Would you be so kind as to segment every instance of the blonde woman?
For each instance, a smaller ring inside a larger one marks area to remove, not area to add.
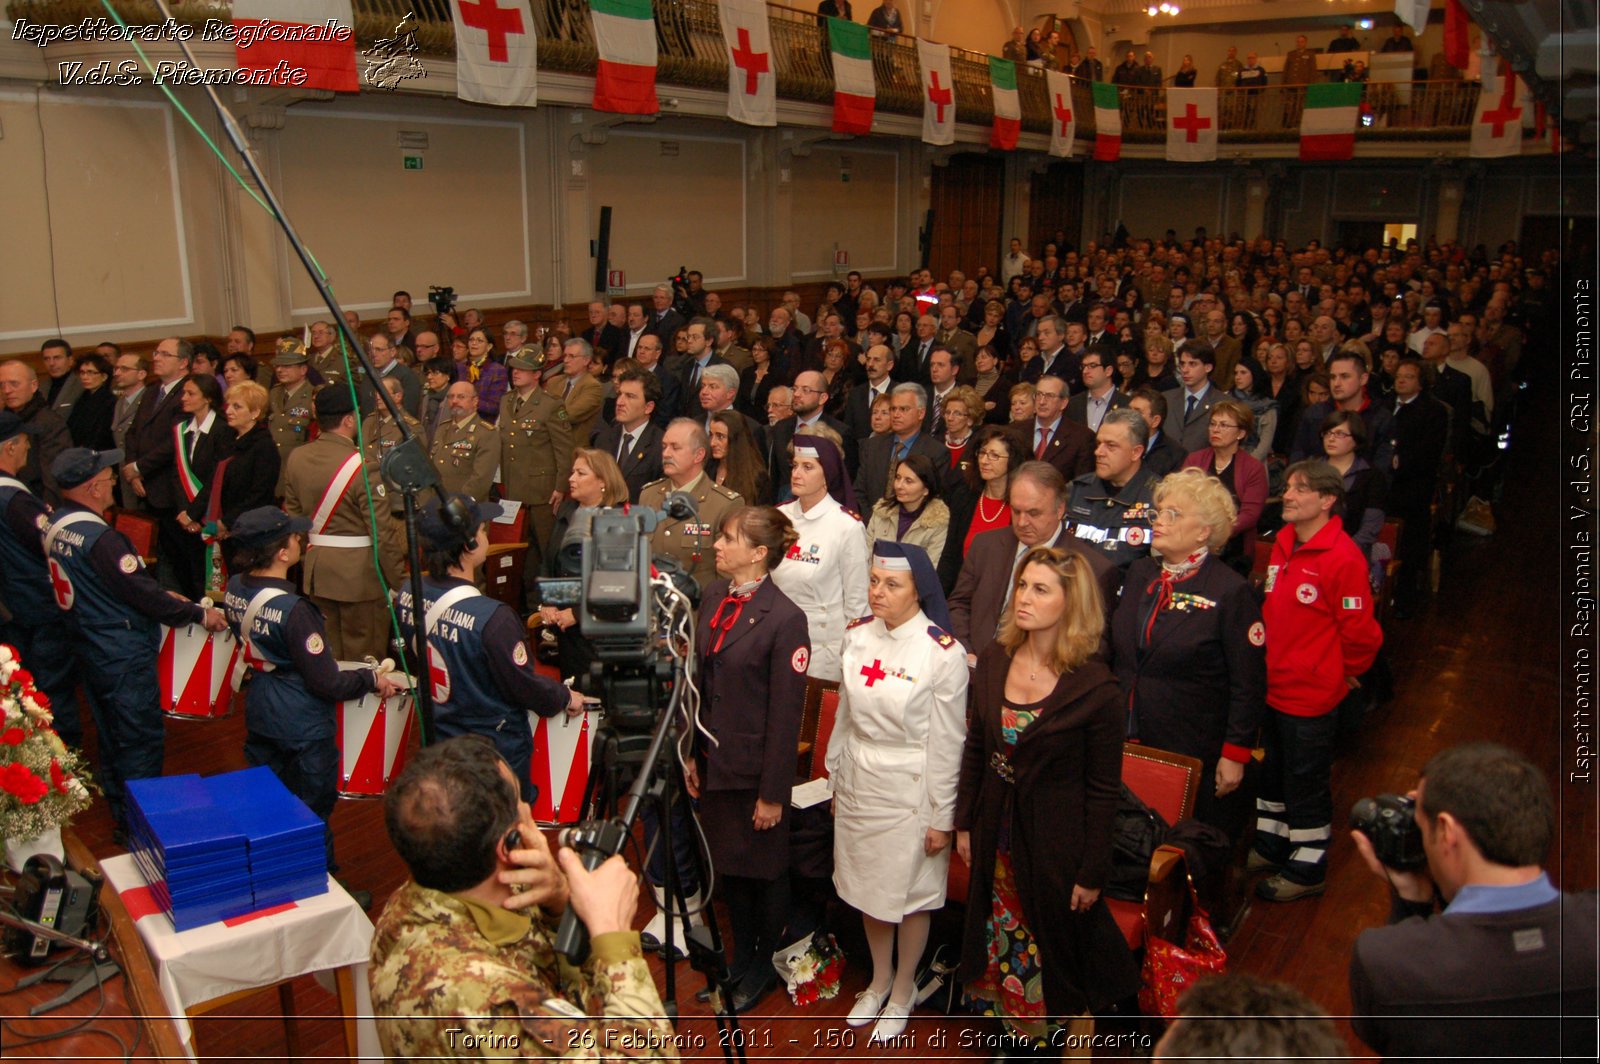
[[[966,985],[969,1002],[1002,1020],[1013,1035],[1047,1045],[1060,1027],[1079,1036],[1093,1033],[1092,1011],[1127,997],[1139,988],[1139,970],[1101,895],[1111,861],[1113,827],[1119,796],[1125,719],[1122,697],[1108,667],[1093,657],[1105,626],[1100,590],[1088,563],[1076,551],[1038,546],[1023,555],[995,642],[981,652],[974,678],[973,715],[964,747],[956,807],[957,853],[971,868],[959,977]]]

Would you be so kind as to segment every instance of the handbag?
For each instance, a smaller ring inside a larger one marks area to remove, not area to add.
[[[1221,974],[1226,970],[1227,956],[1204,910],[1199,903],[1192,878],[1186,875],[1190,913],[1183,946],[1150,934],[1146,936],[1138,1002],[1141,1012],[1148,1016],[1159,1016],[1169,1020],[1177,1017],[1177,1003],[1182,994],[1202,978]]]
[[[938,946],[924,962],[918,973],[913,999],[914,1004],[945,1015],[957,1015],[968,1011],[964,1005],[962,984],[954,977],[959,963],[958,949],[954,944],[946,943]]]

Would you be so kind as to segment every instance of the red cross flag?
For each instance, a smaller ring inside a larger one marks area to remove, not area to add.
[[[1523,107],[1517,103],[1517,77],[1502,60],[1495,71],[1485,71],[1471,131],[1470,156],[1475,157],[1502,157],[1521,154],[1523,130]]]
[[[457,68],[457,96],[466,101],[504,106],[534,106],[537,102],[536,30],[528,0],[456,0],[453,4]]]
[[[1218,156],[1218,90],[1213,87],[1202,88],[1172,88],[1167,90],[1167,135],[1166,158],[1171,161],[1214,161]]]
[[[729,56],[728,116],[735,121],[755,126],[773,126],[777,125],[775,74],[765,3],[761,0],[718,0],[722,30]]]
[[[1049,149],[1049,155],[1065,158],[1070,156],[1076,133],[1076,121],[1071,90],[1071,80],[1066,73],[1046,70],[1047,101],[1051,111],[1051,137]]]
[[[919,39],[916,43],[922,85],[923,107],[922,140],[931,145],[952,145],[955,141],[955,128],[956,112],[949,46]]]

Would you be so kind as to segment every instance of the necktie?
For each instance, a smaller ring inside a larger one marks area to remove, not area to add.
[[[1052,435],[1051,430],[1041,426],[1038,430],[1039,438],[1035,454],[1036,460],[1043,460],[1045,452]]]
[[[925,368],[928,360],[931,346],[931,341],[926,341],[921,346],[918,362],[919,368]]]
[[[570,394],[575,383],[575,378],[568,377],[563,393],[563,399],[567,398]]]
[[[942,411],[943,397],[935,394],[933,404],[933,424],[939,424],[942,416]]]
[[[692,393],[698,389],[701,368],[698,362],[692,365],[689,383],[689,389]]]
[[[618,451],[616,456],[619,463],[621,462],[625,454],[631,450],[633,438],[632,433],[624,433],[620,442]]]
[[[1185,409],[1185,423],[1189,420],[1193,413],[1197,404],[1197,397],[1191,394],[1187,399]]]

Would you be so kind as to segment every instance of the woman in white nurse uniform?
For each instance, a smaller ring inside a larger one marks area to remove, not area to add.
[[[867,613],[868,557],[862,522],[853,511],[853,496],[839,446],[824,438],[801,434],[793,439],[794,454],[790,484],[795,499],[778,508],[789,518],[799,536],[773,575],[774,582],[807,616],[812,653],[806,675],[819,680],[840,681],[840,651],[847,623]]]
[[[944,903],[960,756],[965,736],[968,672],[964,651],[949,632],[946,605],[934,567],[921,547],[881,540],[874,547],[868,598],[874,615],[852,622],[844,639],[839,707],[826,761],[835,794],[834,884],[841,899],[861,912],[873,960],[873,978],[848,1015],[852,1027],[877,1020],[872,1037],[883,1041],[902,1033],[911,1012],[917,967],[927,940],[931,913]]]

